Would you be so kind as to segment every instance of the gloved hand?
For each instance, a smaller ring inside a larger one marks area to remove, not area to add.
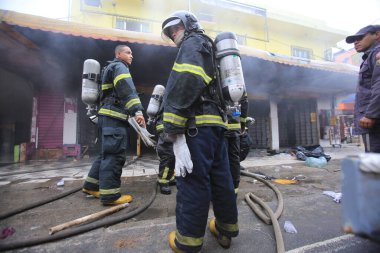
[[[136,112],[134,117],[137,123],[142,127],[146,128],[146,125],[144,117],[142,112],[140,111],[138,111]]]
[[[185,177],[187,173],[191,175],[193,168],[193,164],[191,159],[191,155],[187,145],[185,135],[183,134],[177,134],[173,142],[173,149],[175,157],[175,171],[177,176],[180,176]]]

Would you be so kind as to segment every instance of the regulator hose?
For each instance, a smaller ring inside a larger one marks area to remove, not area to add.
[[[255,174],[244,171],[241,171],[241,175],[252,177],[270,187],[275,193],[278,200],[278,204],[275,213],[273,213],[272,209],[264,202],[257,196],[250,192],[245,195],[245,200],[247,203],[256,214],[262,220],[267,224],[273,224],[276,241],[277,253],[285,253],[285,248],[280,226],[278,220],[281,215],[283,211],[283,198],[281,192],[271,183],[255,175]],[[265,213],[261,210],[263,209],[267,212]]]
[[[154,183],[154,189],[150,198],[146,204],[141,207],[137,208],[137,209],[122,216],[114,217],[109,217],[102,220],[77,227],[70,229],[65,230],[56,234],[44,237],[41,237],[29,240],[25,240],[17,242],[6,244],[0,244],[0,251],[11,250],[32,246],[45,243],[67,238],[76,235],[96,229],[105,226],[109,226],[124,221],[133,217],[141,213],[147,209],[153,202],[156,198],[158,185]]]

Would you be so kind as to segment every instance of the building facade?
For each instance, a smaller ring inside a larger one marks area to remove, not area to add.
[[[181,9],[190,10],[197,15],[206,33],[213,38],[221,31],[231,31],[237,34],[240,49],[245,81],[250,102],[249,115],[256,119],[256,123],[250,133],[254,141],[253,148],[263,148],[278,149],[282,147],[317,145],[321,137],[319,122],[320,101],[330,101],[340,94],[347,94],[354,90],[357,70],[344,64],[323,61],[325,51],[347,35],[341,32],[303,22],[294,22],[281,16],[274,16],[262,8],[229,1],[215,0],[170,1],[136,0],[128,1],[72,0],[68,22],[52,20],[3,11],[1,27],[10,31],[3,37],[8,41],[7,49],[22,55],[22,51],[26,51],[30,59],[26,63],[17,61],[5,51],[1,51],[7,56],[0,61],[0,70],[17,80],[18,87],[26,87],[24,92],[29,91],[24,107],[29,109],[21,120],[4,111],[6,122],[1,124],[1,133],[13,133],[12,136],[23,136],[18,139],[10,138],[6,139],[7,153],[12,153],[13,146],[25,143],[33,143],[35,158],[59,157],[95,152],[96,129],[89,121],[86,115],[85,105],[80,101],[81,85],[81,74],[83,61],[89,58],[96,59],[103,65],[113,57],[113,49],[117,44],[124,43],[130,45],[134,54],[134,62],[131,67],[132,75],[144,105],[147,106],[154,84],[166,82],[177,51],[173,44],[168,44],[160,38],[161,22],[172,12]],[[132,134],[130,141],[131,151],[136,148],[136,135]],[[12,105],[13,101],[5,100],[4,107]],[[8,80],[0,80],[2,87]]]

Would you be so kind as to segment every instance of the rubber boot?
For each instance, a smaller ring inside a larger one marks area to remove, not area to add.
[[[222,247],[226,249],[230,248],[231,242],[231,238],[220,234],[216,227],[216,222],[214,217],[210,222],[209,225],[209,229],[212,234],[216,237],[217,241]]]
[[[175,186],[176,184],[176,179],[174,178],[175,179],[171,179],[169,182],[169,186]]]
[[[171,194],[171,190],[169,186],[169,184],[159,184],[161,194],[169,195]]]
[[[133,199],[131,195],[122,195],[122,196],[115,200],[111,202],[104,202],[101,204],[106,205],[117,205],[131,202]]]
[[[175,243],[175,241],[176,231],[171,231],[169,234],[169,244],[170,248],[174,251],[172,252],[179,253],[186,253],[186,252],[179,249],[177,247]]]
[[[99,198],[100,194],[99,191],[94,191],[88,190],[84,188],[82,188],[82,192],[88,195],[91,195],[95,197],[95,198]]]

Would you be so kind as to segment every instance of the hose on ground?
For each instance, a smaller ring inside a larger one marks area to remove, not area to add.
[[[150,198],[146,204],[138,208],[131,212],[129,212],[122,216],[113,217],[109,217],[102,220],[66,230],[50,236],[41,237],[37,238],[5,244],[0,245],[0,251],[11,250],[27,247],[54,241],[67,238],[76,235],[90,231],[101,227],[113,225],[131,218],[141,213],[147,209],[153,202],[156,198],[158,185],[154,183],[154,189],[152,193]]]
[[[267,224],[273,224],[276,242],[277,252],[280,253],[285,253],[285,248],[280,226],[278,220],[281,215],[283,211],[283,198],[281,192],[272,183],[257,176],[255,174],[244,171],[241,171],[241,175],[252,177],[270,187],[275,193],[278,200],[278,204],[275,213],[273,213],[272,209],[264,202],[257,196],[250,192],[245,195],[245,199],[247,203],[250,207],[257,215],[261,220]],[[265,213],[261,210],[265,210]]]
[[[154,190],[148,202],[144,205],[131,212],[125,214],[125,216],[113,217],[109,217],[99,221],[84,225],[79,227],[64,231],[54,235],[21,241],[5,244],[0,244],[0,251],[10,250],[15,249],[36,245],[54,241],[66,238],[92,230],[101,227],[105,226],[109,226],[117,223],[131,218],[141,213],[147,209],[153,202],[156,198],[158,185],[155,184]],[[81,186],[55,196],[51,198],[36,202],[29,205],[25,206],[19,208],[0,215],[0,220],[4,219],[39,206],[40,206],[59,199],[74,193],[82,189],[82,186]],[[125,164],[128,166],[137,161],[138,157]]]
[[[20,213],[43,205],[54,201],[67,196],[76,192],[82,189],[82,186],[73,189],[66,192],[64,192],[58,195],[53,196],[53,197],[32,203],[28,205],[23,206],[19,208],[12,210],[2,214],[0,214],[0,220],[11,217],[12,216]]]
[[[62,198],[81,190],[82,186],[75,188],[68,191],[40,201],[35,202],[30,204],[7,212],[2,214],[0,214],[0,220],[8,218],[12,216],[31,209],[35,208]],[[132,164],[137,161],[138,157],[136,157],[127,163],[125,166],[128,166]],[[53,170],[51,169],[46,169],[45,170],[41,170],[39,171]],[[57,168],[53,169],[57,171]],[[62,167],[65,168],[67,167]],[[32,171],[35,172],[37,171]]]

